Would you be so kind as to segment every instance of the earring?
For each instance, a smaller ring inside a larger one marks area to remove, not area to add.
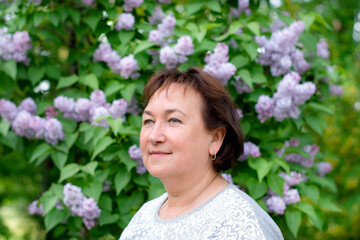
[[[216,158],[216,154],[212,156],[211,159],[213,162]]]

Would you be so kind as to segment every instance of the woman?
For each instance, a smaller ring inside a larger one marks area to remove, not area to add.
[[[199,68],[190,68],[186,73],[174,69],[161,71],[150,79],[144,90],[144,98],[146,107],[143,113],[143,123],[140,138],[140,143],[144,164],[150,174],[160,179],[167,192],[158,198],[148,202],[141,207],[122,234],[120,239],[283,239],[279,229],[271,218],[258,206],[256,202],[235,186],[227,182],[219,173],[232,167],[235,161],[243,153],[243,137],[238,121],[236,107],[231,98],[217,79]]]

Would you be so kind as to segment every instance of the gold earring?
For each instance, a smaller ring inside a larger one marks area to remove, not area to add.
[[[211,159],[213,162],[216,158],[216,154],[212,156]]]

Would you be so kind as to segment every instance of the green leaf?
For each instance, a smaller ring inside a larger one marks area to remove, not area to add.
[[[85,131],[84,136],[84,143],[86,144],[93,138],[96,128],[94,126],[90,125],[91,127]]]
[[[285,150],[284,154],[286,154],[295,153],[300,155],[306,158],[311,158],[312,156],[308,153],[299,147],[286,147]]]
[[[55,206],[58,199],[57,196],[54,195],[48,192],[47,192],[40,199],[43,206],[43,216],[46,216],[50,211]]]
[[[92,140],[94,147],[97,144],[100,139],[106,135],[109,131],[109,129],[107,128],[105,128],[98,126],[95,128],[95,132],[94,135],[92,139],[93,141]]]
[[[302,33],[299,39],[299,42],[303,43],[304,47],[304,49],[310,50],[312,53],[316,55],[316,51],[317,39],[314,35],[308,32],[303,32],[305,33]]]
[[[129,43],[131,39],[132,40],[135,35],[135,31],[119,31],[118,36],[119,40],[120,40],[122,45],[124,45],[128,44],[128,41]]]
[[[337,192],[337,187],[334,179],[330,179],[325,177],[319,177],[315,175],[309,175],[308,178],[308,180],[319,185],[324,188],[326,188],[335,193]]]
[[[130,170],[136,166],[137,166],[137,162],[135,160],[131,159],[127,151],[123,149],[120,151],[119,152],[119,156],[120,160],[124,163],[126,167],[128,172],[130,172]]]
[[[312,13],[308,14],[307,14],[300,17],[300,20],[304,22],[305,24],[305,29],[308,30],[309,30],[311,25],[314,23],[315,19],[315,15]]]
[[[65,140],[65,142],[68,148],[70,149],[73,145],[77,139],[79,134],[80,133],[77,132],[73,133],[66,133]]]
[[[147,41],[148,40],[144,40],[142,41],[136,46],[134,51],[133,54],[136,55],[136,54],[145,50],[155,45],[155,43]]]
[[[239,21],[233,21],[230,25],[228,31],[222,35],[214,39],[219,42],[220,41],[222,41],[229,37],[231,35],[237,32],[239,28],[243,27],[243,24]]]
[[[120,129],[122,129],[123,120],[120,118],[116,118],[118,119],[108,119],[108,122],[111,128],[111,129],[115,136],[118,136],[119,132],[120,134]]]
[[[103,209],[101,210],[106,210],[110,212],[112,211],[112,200],[110,196],[106,195],[102,195],[100,198],[99,204],[99,208]]]
[[[251,59],[252,60],[254,60],[256,57],[258,53],[257,51],[258,47],[258,45],[254,42],[252,42],[248,43],[244,42],[242,43],[241,44],[242,48],[247,52]]]
[[[188,16],[190,16],[199,11],[203,8],[204,4],[203,2],[195,1],[191,1],[187,4],[186,5],[186,11]]]
[[[100,12],[93,12],[90,16],[86,17],[83,19],[86,24],[90,27],[93,32],[95,31],[98,24],[102,16]]]
[[[323,120],[319,117],[316,115],[305,115],[304,117],[307,124],[317,133],[321,136],[322,134]]]
[[[136,191],[132,191],[130,196],[123,196],[121,195],[119,200],[117,201],[121,214],[129,213],[130,212],[134,209],[136,209],[140,207],[144,202],[145,198],[144,193],[143,191],[134,190]]]
[[[104,151],[107,147],[113,143],[114,141],[111,137],[107,136],[104,136],[97,142],[94,148],[94,151],[92,156],[91,159],[92,160],[100,153]]]
[[[38,145],[34,150],[32,153],[31,157],[29,163],[30,161],[30,163],[44,155],[52,150],[52,148],[49,144],[45,143],[41,143],[43,144]]]
[[[71,163],[62,168],[60,175],[59,183],[66,179],[71,177],[78,173],[80,169],[79,165],[74,163]]]
[[[318,200],[320,196],[320,194],[319,190],[316,186],[312,185],[302,185],[301,189],[304,196],[310,198],[314,204],[317,204]]]
[[[55,64],[50,64],[46,66],[46,75],[50,77],[55,79],[59,79],[61,77],[61,73],[59,67]]]
[[[320,198],[318,202],[318,205],[322,208],[335,212],[341,213],[342,211],[336,204],[329,199]]]
[[[89,173],[89,174],[94,176],[95,172],[96,167],[97,169],[98,163],[97,161],[92,161],[94,162],[89,162],[89,163],[83,166],[80,166],[80,169],[84,172]]]
[[[126,101],[131,102],[131,101],[136,89],[136,85],[133,83],[129,83],[131,84],[127,84],[126,87],[120,90],[121,94]]]
[[[6,137],[8,133],[10,127],[10,123],[8,121],[4,121],[4,119],[0,124],[0,131],[3,136]]]
[[[260,27],[259,23],[255,22],[251,22],[247,24],[247,28],[249,28],[251,32],[252,32],[257,36],[261,35],[260,34]]]
[[[238,55],[236,56],[229,61],[238,69],[243,67],[249,64],[249,58],[246,56],[240,55]]]
[[[70,75],[72,76],[65,77],[61,77],[59,80],[58,85],[57,83],[56,89],[59,89],[70,86],[77,82],[79,79],[80,78],[76,75]]]
[[[201,43],[205,36],[207,31],[205,27],[201,26],[200,27],[194,23],[192,22],[191,22],[186,25],[186,29],[188,29],[197,40],[200,44]]]
[[[50,12],[48,16],[48,17],[50,21],[53,25],[55,27],[57,27],[60,21],[60,19],[58,15],[57,16],[56,12]]]
[[[28,70],[28,75],[31,82],[34,87],[43,77],[45,73],[45,68],[41,67],[31,66]]]
[[[254,169],[257,173],[258,178],[260,183],[262,180],[267,174],[271,169],[272,165],[272,162],[269,162],[263,158],[253,158],[250,156],[249,155],[248,161],[250,168]]]
[[[148,196],[149,200],[156,198],[162,195],[165,191],[165,190],[162,184],[160,183],[151,183],[149,188],[148,190],[149,192]]]
[[[107,86],[104,91],[106,97],[108,97],[114,94],[119,92],[119,91],[125,87],[125,85],[117,81],[114,81],[110,82]]]
[[[79,12],[76,8],[67,8],[68,10],[68,12],[71,18],[72,18],[76,25],[79,25],[80,21],[80,18],[81,16]]]
[[[2,70],[9,76],[14,80],[15,80],[17,72],[17,65],[15,61],[16,60],[9,60],[5,62],[2,62],[0,65],[0,69]]]
[[[280,196],[283,196],[283,192],[284,182],[285,182],[283,178],[278,175],[274,174],[272,174],[267,176],[267,181],[270,188],[273,192]]]
[[[36,27],[41,23],[42,23],[45,17],[45,14],[44,13],[40,11],[36,11],[34,15],[34,26]]]
[[[325,105],[313,102],[309,102],[311,103],[307,103],[306,106],[316,111],[318,111],[319,110],[332,115],[334,114],[334,111],[329,108],[326,106]]]
[[[316,213],[313,207],[313,206],[308,203],[304,202],[298,202],[296,205],[298,209],[307,215],[308,215],[310,219],[316,227],[320,230],[322,230],[322,221],[318,215]]]
[[[260,182],[260,183],[254,178],[250,178],[247,182],[247,184],[246,185],[249,192],[249,195],[256,200],[256,199],[260,198],[266,194],[267,190],[267,186],[265,182]]]
[[[287,172],[285,173],[290,173],[290,167],[288,163],[289,162],[287,162],[282,158],[280,158],[276,157],[274,161],[277,164],[281,167]]]
[[[120,195],[119,194],[129,182],[131,177],[131,174],[128,172],[120,168],[116,175],[114,180],[116,192],[116,195]]]
[[[89,130],[91,128],[95,128],[87,122],[82,122],[79,127],[79,131],[82,132]]]
[[[45,225],[46,232],[48,232],[58,224],[62,222],[67,219],[69,215],[68,212],[67,212],[63,210],[59,210],[55,208],[53,208],[45,217],[44,221]]]
[[[287,209],[285,212],[285,220],[288,227],[291,232],[296,239],[297,237],[298,231],[300,227],[301,223],[301,212],[294,210],[296,211],[292,211]]]
[[[316,22],[320,23],[321,24],[327,28],[328,30],[332,31],[333,29],[319,13],[313,13],[315,14],[315,18]]]
[[[253,89],[253,85],[251,76],[250,72],[246,69],[241,69],[239,72],[239,74],[242,80],[252,89]]]
[[[81,77],[79,81],[80,83],[89,87],[92,89],[99,89],[99,81],[96,75],[92,73],[85,76],[86,77]]]
[[[210,9],[215,12],[221,13],[221,7],[218,1],[209,1],[204,4]]]
[[[61,170],[64,166],[68,157],[68,155],[67,154],[60,151],[52,151],[51,153],[51,157],[53,161],[53,162],[58,169]]]
[[[252,81],[255,83],[266,83],[267,81],[266,77],[263,73],[257,72],[256,71],[252,78]]]
[[[149,183],[146,177],[145,176],[145,175],[136,174],[133,179],[134,183],[135,183],[140,186],[147,187],[149,187]]]
[[[100,216],[99,221],[100,226],[101,226],[114,223],[118,221],[120,217],[118,214],[111,214],[110,212],[106,211],[102,211]]]
[[[102,192],[102,186],[103,188],[102,182],[98,181],[95,181],[90,184],[90,185],[83,188],[83,191],[86,196],[94,198],[95,201],[98,202]]]

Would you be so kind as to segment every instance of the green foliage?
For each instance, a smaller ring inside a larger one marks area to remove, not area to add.
[[[302,147],[314,142],[318,137],[326,135],[324,116],[333,116],[336,111],[333,105],[326,102],[329,95],[328,84],[321,80],[328,76],[335,82],[342,78],[339,69],[329,74],[327,68],[331,62],[316,57],[316,43],[327,34],[318,29],[330,29],[329,20],[311,11],[291,17],[280,13],[266,5],[251,2],[252,15],[241,14],[238,18],[229,13],[231,7],[236,7],[232,1],[190,1],[182,7],[180,2],[161,6],[165,12],[174,15],[177,21],[173,36],[177,38],[187,34],[191,37],[195,46],[195,53],[189,56],[189,60],[178,68],[184,70],[191,65],[205,65],[204,58],[208,51],[213,51],[218,42],[235,42],[239,47],[231,47],[229,51],[230,62],[237,68],[236,73],[254,92],[238,95],[231,83],[239,80],[231,78],[227,88],[244,115],[241,124],[247,140],[258,144],[261,149],[261,157],[249,157],[247,161],[237,162],[231,173],[235,183],[247,188],[247,193],[264,206],[263,199],[269,190],[283,197],[284,181],[279,172],[299,171],[307,176],[308,181],[294,187],[299,190],[301,199],[299,203],[288,205],[284,215],[275,217],[284,233],[290,232],[286,239],[301,236],[301,229],[311,225],[322,231],[329,226],[325,223],[324,212],[331,211],[338,214],[343,211],[334,200],[337,190],[334,179],[318,177],[315,173],[316,167],[306,168],[286,162],[283,157],[274,153],[283,147],[284,142],[293,137],[300,139],[300,147],[287,147],[284,154],[298,154],[306,158],[311,157]],[[19,103],[27,96],[33,97],[39,105],[38,114],[44,115],[45,107],[51,104],[56,96],[62,95],[74,98],[88,97],[94,89],[103,89],[108,102],[122,97],[130,103],[134,98],[139,100],[146,81],[155,71],[165,67],[161,64],[154,64],[147,50],[160,50],[159,46],[148,40],[149,32],[157,27],[148,23],[148,19],[155,7],[154,2],[148,1],[132,11],[136,20],[134,29],[117,31],[114,27],[119,13],[123,12],[123,1],[98,1],[92,6],[86,6],[79,1],[44,2],[38,5],[26,1],[0,2],[1,23],[7,26],[10,33],[26,30],[31,35],[33,47],[28,54],[31,60],[28,65],[9,60],[0,62],[0,97]],[[134,144],[139,145],[139,134],[141,126],[141,116],[128,113],[125,119],[100,118],[95,121],[106,120],[110,127],[106,129],[83,122],[79,123],[61,116],[56,117],[61,121],[65,134],[65,140],[53,146],[41,140],[27,139],[15,135],[7,121],[0,121],[0,161],[19,159],[29,166],[29,171],[39,174],[39,167],[44,168],[44,189],[40,189],[39,182],[33,185],[37,187],[37,197],[43,205],[44,217],[41,221],[49,239],[116,239],[135,213],[144,202],[159,196],[165,191],[160,181],[147,173],[142,175],[136,172],[137,162],[129,157],[128,148]],[[302,81],[311,81],[317,85],[317,93],[301,109],[300,118],[278,122],[271,118],[262,124],[257,118],[254,108],[259,96],[263,94],[273,95],[281,78],[271,75],[268,67],[261,66],[256,60],[259,53],[254,37],[266,34],[260,30],[270,25],[275,12],[284,23],[289,24],[296,18],[305,21],[305,31],[300,39],[311,67],[302,77]],[[97,225],[90,231],[86,230],[80,217],[73,216],[68,208],[60,209],[56,207],[57,201],[63,199],[63,187],[67,182],[81,187],[84,194],[95,199],[102,211]],[[104,63],[93,61],[93,55],[100,42],[106,39],[121,57],[133,54],[139,65],[140,78],[136,79],[126,79],[115,73]],[[37,92],[33,89],[44,80],[50,81],[50,89]],[[317,160],[322,160],[327,153],[325,149],[317,155]],[[110,181],[110,190],[103,191],[103,186]],[[5,14],[13,14],[13,18],[5,21]]]

